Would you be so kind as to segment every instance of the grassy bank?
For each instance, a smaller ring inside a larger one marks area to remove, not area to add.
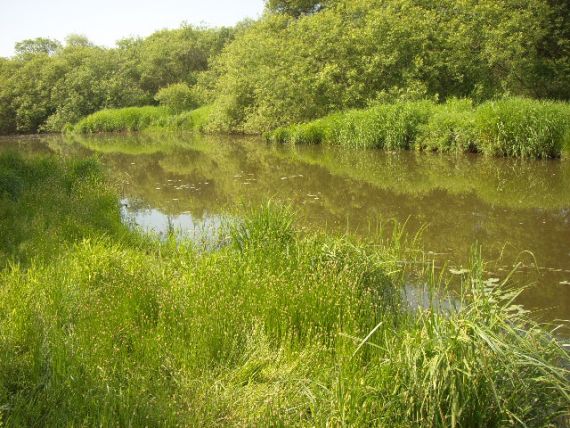
[[[567,103],[513,98],[475,105],[469,100],[451,100],[443,104],[438,104],[431,101],[411,101],[377,105],[365,110],[353,110],[334,114],[309,123],[297,124],[279,128],[265,135],[269,141],[298,144],[314,144],[327,143],[349,148],[370,148],[390,150],[409,149],[439,152],[480,152],[488,155],[529,158],[557,158],[570,150],[570,107]],[[206,131],[212,114],[212,106],[204,106],[192,111],[174,114],[168,108],[149,106],[102,110],[83,119],[72,128],[75,133],[84,133],[147,131]]]
[[[279,128],[267,135],[270,141],[304,144],[328,143],[353,148],[377,148],[389,150],[408,149],[447,152],[481,152],[489,155],[534,158],[559,158],[564,147],[570,145],[570,106],[566,103],[512,98],[484,103],[476,107],[468,100],[451,100],[444,104],[437,104],[430,101],[405,102],[378,105],[366,110],[355,110],[336,114],[308,123]]]
[[[203,253],[190,243],[127,241],[110,231],[83,234],[90,239],[60,244],[54,258],[29,265],[12,264],[0,271],[0,421],[7,426],[119,425],[124,426],[329,426],[505,426],[523,422],[528,426],[545,426],[560,420],[568,409],[568,373],[559,367],[569,362],[567,355],[553,339],[512,304],[513,292],[486,280],[480,259],[475,251],[470,272],[462,277],[461,306],[445,315],[435,306],[409,309],[403,294],[403,260],[414,260],[417,246],[397,229],[379,245],[370,246],[347,239],[301,233],[290,210],[267,205],[250,213],[239,223],[228,226],[217,251]],[[34,185],[21,191],[38,207],[51,204],[53,198],[84,193],[82,186],[35,195]],[[65,168],[51,168],[43,181],[62,180]],[[116,216],[118,207],[108,204],[97,215]],[[421,279],[436,287],[440,280],[428,272]],[[19,160],[32,171],[42,164]],[[103,188],[94,181],[90,187]]]
[[[84,118],[73,127],[73,132],[82,133],[119,132],[146,131],[198,131],[202,130],[206,123],[211,110],[209,106],[202,107],[194,110],[175,114],[168,109],[163,107],[145,106],[147,107],[136,107],[117,109],[108,109],[97,112]]]
[[[10,261],[29,263],[33,258],[46,259],[53,258],[61,246],[86,238],[104,235],[120,236],[126,234],[117,207],[117,198],[115,192],[105,184],[102,171],[99,164],[93,160],[71,161],[63,162],[50,158],[26,158],[14,153],[2,153],[0,157],[0,268]]]

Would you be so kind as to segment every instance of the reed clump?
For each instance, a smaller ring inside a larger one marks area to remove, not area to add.
[[[414,260],[419,253],[416,240],[408,237],[399,227],[374,246],[344,238],[301,232],[290,209],[268,204],[225,226],[216,249],[205,253],[189,242],[122,239],[110,229],[84,235],[84,239],[59,243],[55,257],[28,264],[12,263],[0,270],[0,422],[7,426],[73,426],[78,425],[165,426],[329,426],[503,426],[507,425],[546,426],[560,421],[569,411],[568,355],[550,333],[531,321],[527,314],[513,303],[516,292],[485,278],[479,253],[475,251],[470,270],[461,277],[463,287],[457,305],[445,311],[436,303],[420,308],[408,306],[403,289],[408,267],[402,260]],[[433,269],[420,277],[436,300],[440,279]],[[50,168],[41,181],[61,180],[62,168]],[[18,184],[4,185],[3,198],[22,194]],[[100,210],[97,216],[117,216],[117,205]],[[34,199],[37,206],[48,203],[49,192]],[[84,194],[84,187],[71,185],[66,192]],[[42,170],[41,164],[27,164],[31,171]],[[101,189],[102,183],[92,181],[89,186]]]
[[[568,146],[570,138],[570,107],[567,103],[535,100],[520,98],[508,98],[496,101],[489,101],[475,107],[470,100],[451,99],[441,105],[430,101],[403,101],[390,104],[380,104],[364,110],[354,110],[336,114],[308,123],[279,128],[267,135],[267,140],[297,144],[308,143],[329,143],[351,148],[410,149],[444,152],[481,152],[489,155],[528,158],[559,158],[564,147]]]
[[[563,148],[570,141],[570,105],[567,103],[531,100],[527,99],[508,99],[483,104],[478,108],[476,118],[479,135],[481,151],[490,155],[539,158],[545,158],[560,157]]]
[[[147,107],[134,107],[118,109],[108,109],[97,112],[84,118],[73,127],[73,132],[80,133],[125,132],[148,131],[199,131],[203,130],[208,121],[211,109],[208,105],[194,110],[177,113],[166,107],[145,106]]]

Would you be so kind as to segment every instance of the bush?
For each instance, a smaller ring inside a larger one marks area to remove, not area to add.
[[[236,36],[212,63],[211,75],[219,78],[211,86],[211,101],[216,107],[216,125],[221,130],[263,132],[293,123],[308,122],[335,112],[365,107],[376,100],[398,97],[413,98],[419,94],[432,98],[471,97],[479,102],[509,94],[539,98],[570,99],[570,46],[568,42],[567,1],[533,0],[517,2],[486,0],[459,2],[455,0],[423,1],[399,0],[333,0],[320,12],[296,18],[285,14],[267,14]],[[280,1],[289,7],[302,2]]]
[[[198,104],[191,88],[186,83],[178,83],[170,85],[159,90],[155,96],[155,100],[159,102],[160,105],[169,109],[174,113],[179,113],[197,108]]]

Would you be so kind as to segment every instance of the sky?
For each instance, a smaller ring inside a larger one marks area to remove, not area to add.
[[[6,57],[14,55],[14,44],[21,40],[39,37],[53,38],[62,41],[68,34],[81,34],[87,36],[89,40],[99,45],[110,47],[119,39],[134,36],[147,36],[155,31],[165,28],[177,28],[184,21],[190,24],[214,26],[230,26],[245,18],[258,18],[263,10],[264,0],[83,0],[0,0],[0,56]]]

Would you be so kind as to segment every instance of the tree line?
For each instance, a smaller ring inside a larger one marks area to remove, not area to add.
[[[112,50],[96,46],[81,36],[71,35],[63,44],[49,39],[26,40],[18,43],[14,57],[0,59],[0,133],[54,131],[100,109],[157,104],[156,92],[173,84],[185,84],[191,89],[189,105],[212,104],[211,128],[233,132],[261,132],[283,125],[314,119],[336,111],[366,107],[398,99],[428,99],[441,101],[451,98],[471,98],[476,103],[506,95],[565,100],[570,99],[570,5],[562,0],[267,0],[265,13],[259,20],[242,22],[232,28],[207,29],[184,25],[180,29],[159,31],[147,38],[123,39]]]

